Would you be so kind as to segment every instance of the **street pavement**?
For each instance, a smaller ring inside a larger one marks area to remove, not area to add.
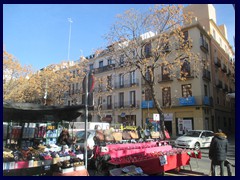
[[[203,148],[205,149],[201,149],[202,154],[202,158],[201,159],[191,158],[190,163],[191,166],[185,166],[184,169],[187,170],[191,170],[194,172],[202,173],[203,175],[208,176],[210,175],[211,177],[210,171],[211,161],[208,157],[209,148]],[[229,143],[229,147],[227,155],[227,159],[230,160],[228,161],[235,165],[235,137],[232,136],[228,138]],[[216,174],[218,177],[220,173],[220,169],[219,165],[216,169]],[[233,176],[235,176],[235,167],[231,167],[232,175]],[[225,176],[227,176],[227,168],[225,168],[224,175]]]

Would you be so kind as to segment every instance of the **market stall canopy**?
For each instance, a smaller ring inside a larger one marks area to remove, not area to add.
[[[28,103],[13,103],[3,102],[3,119],[5,122],[9,121],[30,122],[28,121],[35,122],[33,121],[42,122],[54,121],[56,122],[64,120],[67,121],[72,121],[83,114],[85,109],[85,105],[65,106],[46,106],[38,104]]]

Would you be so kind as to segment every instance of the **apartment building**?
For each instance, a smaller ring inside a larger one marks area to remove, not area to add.
[[[88,57],[89,61],[89,70],[93,72],[96,82],[94,90],[94,101],[95,111],[91,112],[93,121],[98,121],[102,120],[114,123],[125,123],[131,125],[142,126],[141,115],[141,105],[140,107],[141,99],[141,82],[140,75],[138,71],[134,71],[127,72],[124,63],[124,55],[120,55],[116,57],[109,56],[108,50],[104,50],[102,53]]]
[[[184,8],[184,13],[191,11],[195,15],[191,25],[185,26],[182,30],[186,40],[192,39],[191,51],[199,54],[199,61],[205,66],[194,67],[186,60],[183,61],[182,71],[186,71],[188,75],[183,82],[179,77],[174,78],[163,72],[165,67],[158,68],[154,77],[158,79],[156,86],[157,92],[157,97],[163,110],[165,119],[165,125],[172,136],[177,136],[183,134],[185,130],[192,129],[208,129],[216,131],[217,127],[223,129],[225,132],[234,131],[235,123],[235,118],[234,114],[235,110],[234,104],[234,100],[226,101],[226,92],[235,92],[234,67],[234,53],[227,39],[227,31],[224,25],[218,26],[216,23],[216,14],[214,6],[210,4],[193,4]],[[145,127],[147,121],[152,120],[157,111],[155,107],[150,93],[145,83],[140,74],[137,70],[127,71],[124,62],[124,55],[112,56],[109,52],[109,48],[99,53],[87,57],[89,61],[89,69],[95,76],[96,82],[93,94],[94,100],[94,110],[89,112],[91,121],[105,121],[113,123],[124,123],[138,126]],[[75,85],[71,89],[81,89],[81,84]],[[67,100],[69,106],[73,104],[72,100]],[[79,90],[80,94],[84,92]]]
[[[210,126],[215,132],[219,128],[223,129],[226,132],[235,132],[235,99],[226,99],[226,92],[235,92],[235,65],[234,54],[233,49],[229,43],[227,35],[227,29],[225,25],[217,25],[216,10],[212,4],[193,4],[195,5],[190,5],[185,8],[185,12],[192,11],[194,15],[198,20],[205,28],[206,32],[210,35],[211,39],[210,49],[211,67],[212,92],[213,102],[213,110],[212,115],[210,121]]]

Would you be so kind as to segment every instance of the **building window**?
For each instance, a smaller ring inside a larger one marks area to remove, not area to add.
[[[75,91],[74,87],[74,84],[72,84],[72,94],[74,94],[74,89]]]
[[[151,56],[151,50],[152,46],[151,48],[151,43],[147,43],[144,48],[145,56],[147,58]]]
[[[171,104],[171,91],[170,87],[164,87],[162,90],[162,96],[163,102],[163,106],[170,106]]]
[[[103,61],[99,61],[99,68],[102,68],[103,66]]]
[[[100,78],[98,84],[98,92],[102,92],[103,82],[102,78]]]
[[[107,76],[107,89],[111,89],[112,87],[112,76],[110,75],[111,76]]]
[[[74,69],[73,74],[73,78],[77,77],[76,76],[76,71]]]
[[[170,71],[168,67],[166,66],[162,66],[162,80],[170,80]]]
[[[112,59],[110,57],[108,60],[108,65],[111,65],[112,63]]]
[[[90,64],[89,67],[90,70],[93,70],[93,64]]]
[[[136,102],[135,91],[130,91],[130,106],[135,107],[136,103],[135,105]]]
[[[108,96],[107,97],[107,109],[112,109],[112,96],[110,95]]]
[[[185,98],[193,96],[192,95],[192,91],[191,84],[184,84],[186,85],[182,85],[182,97],[186,97]]]
[[[220,104],[220,100],[218,96],[217,99],[217,104]]]
[[[204,85],[204,95],[207,96],[208,96],[207,85]]]
[[[79,83],[76,83],[76,90],[79,90]]]
[[[188,37],[189,39],[188,32],[189,31],[185,31],[183,32],[184,38],[184,44],[188,43]]]
[[[98,100],[98,105],[102,105],[102,97],[99,97]]]
[[[152,96],[151,90],[149,88],[145,90],[145,100],[148,101],[152,100],[153,99]]]
[[[131,71],[130,74],[130,84],[132,85],[136,83],[136,76],[135,71]]]
[[[120,87],[124,87],[124,74],[122,73],[120,74],[119,75],[119,81]]]
[[[213,30],[213,37],[216,41],[216,33],[214,29]]]
[[[145,74],[146,80],[149,81],[150,81],[150,73],[148,69]]]
[[[119,104],[120,108],[123,107],[124,107],[124,93],[122,92],[120,93],[119,94]]]
[[[182,61],[181,72],[181,77],[186,77],[191,76],[190,67],[190,63],[186,60],[182,60],[183,62]]]
[[[124,64],[124,55],[121,55],[120,57],[119,64],[122,65]]]

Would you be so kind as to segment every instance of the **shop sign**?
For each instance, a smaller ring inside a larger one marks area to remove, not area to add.
[[[173,119],[173,113],[164,113],[164,121],[172,121]]]
[[[153,120],[156,121],[160,121],[160,115],[158,114],[153,114]]]
[[[165,166],[164,165],[168,164],[167,159],[167,155],[162,155],[164,156],[160,156],[159,158],[161,166]]]

